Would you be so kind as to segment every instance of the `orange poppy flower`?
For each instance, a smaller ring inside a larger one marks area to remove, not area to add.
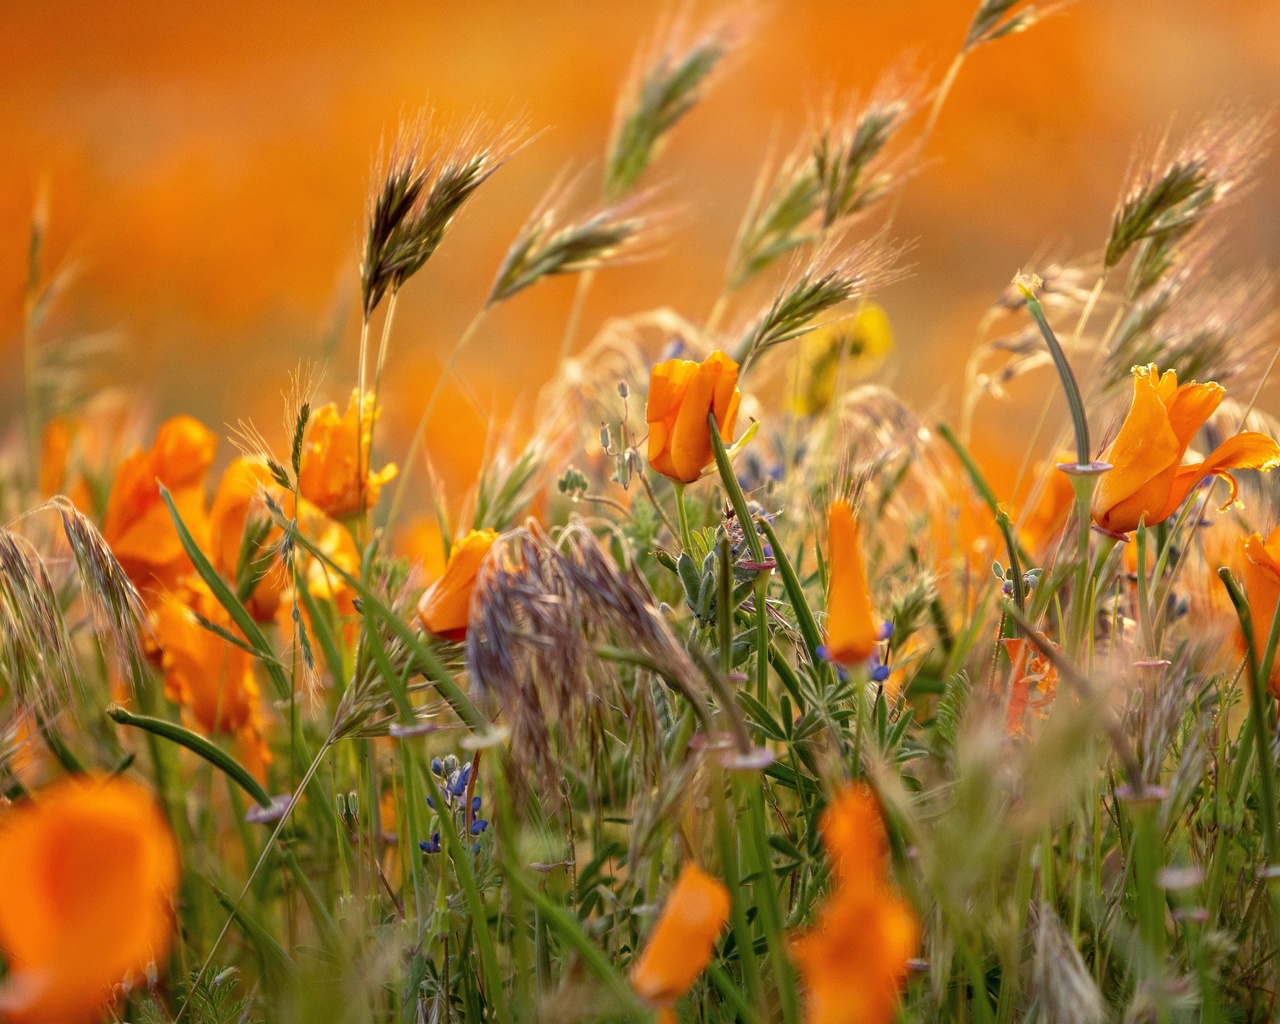
[[[1144,520],[1148,526],[1164,521],[1178,509],[1194,487],[1209,476],[1222,476],[1230,483],[1230,494],[1223,511],[1236,501],[1236,486],[1231,469],[1269,469],[1280,464],[1280,445],[1267,435],[1246,431],[1226,440],[1203,461],[1185,466],[1181,462],[1193,438],[1219,405],[1226,393],[1219,384],[1192,382],[1179,386],[1173,369],[1160,374],[1154,364],[1133,369],[1134,395],[1131,408],[1103,459],[1114,467],[1100,477],[1092,502],[1093,519],[1100,527],[1115,534],[1126,534]]]
[[[264,489],[275,484],[267,465],[258,459],[239,457],[226,467],[214,496],[209,516],[212,562],[222,575],[235,584],[245,529],[254,510],[264,514],[261,497]],[[268,570],[261,577],[245,604],[257,621],[268,621],[276,614],[287,582],[282,574]],[[263,541],[264,550],[279,539],[280,530],[273,526]],[[259,557],[266,552],[260,548]]]
[[[6,896],[0,903],[0,943],[8,962],[9,974],[0,985],[0,1017],[15,1024],[86,1024],[99,1018],[110,1000],[113,986],[164,957],[173,931],[171,907],[179,875],[178,849],[163,817],[146,791],[126,779],[76,777],[58,783],[0,814],[0,872],[6,880]]]
[[[308,425],[301,458],[298,482],[301,494],[330,516],[341,517],[360,509],[362,488],[365,508],[377,504],[381,488],[398,474],[394,463],[374,472],[369,464],[374,420],[379,413],[374,407],[373,394],[365,394],[364,417],[358,417],[358,394],[354,391],[344,414],[339,415],[336,404],[329,403],[314,412]],[[363,465],[364,481],[358,480],[359,464]],[[358,449],[357,432],[361,434]]]
[[[828,589],[825,645],[829,659],[841,664],[861,663],[871,656],[880,637],[872,606],[866,568],[855,515],[845,499],[836,499],[828,507]]]
[[[194,579],[161,596],[153,612],[152,619],[164,677],[166,697],[182,707],[186,720],[207,733],[231,733],[237,737],[239,757],[256,777],[263,778],[271,756],[262,734],[259,689],[253,673],[252,655],[202,626],[195,615],[235,633],[231,618],[202,581]]]
[[[737,385],[739,365],[724,353],[716,350],[700,363],[689,360],[672,359],[656,365],[652,368],[646,410],[648,429],[648,459],[652,469],[677,482],[688,483],[697,479],[713,459],[707,419],[713,410],[722,441],[731,442],[741,397]]]
[[[889,1024],[894,1018],[899,991],[906,977],[908,961],[919,945],[920,927],[916,915],[887,885],[887,842],[876,798],[865,785],[847,786],[831,803],[821,819],[821,836],[834,865],[834,885],[812,928],[792,941],[792,953],[806,989],[805,1021],[809,1024]]]
[[[1259,533],[1255,533],[1242,542],[1244,558],[1244,581],[1247,592],[1252,628],[1260,659],[1267,643],[1278,603],[1280,603],[1280,527],[1276,527],[1265,540]],[[1268,679],[1268,690],[1274,698],[1280,699],[1280,657],[1278,657]]]
[[[637,994],[665,1011],[690,988],[711,961],[716,941],[726,926],[730,908],[730,896],[724,884],[692,863],[685,863],[643,951],[632,970],[631,981]]]
[[[422,595],[417,610],[420,621],[426,630],[445,639],[460,640],[465,637],[470,617],[470,600],[479,569],[499,535],[495,530],[472,530],[453,546],[443,574]]]
[[[176,508],[197,544],[204,550],[208,545],[208,527],[203,480],[212,462],[218,438],[194,418],[178,415],[161,426],[150,450],[133,452],[120,463],[109,497],[102,533],[127,575],[141,590],[150,591],[176,585],[181,577],[193,571],[169,513],[161,499],[156,481],[170,489]]]
[[[1034,501],[1022,516],[1014,516],[1020,521],[1019,539],[1029,552],[1038,555],[1047,554],[1051,545],[1065,524],[1075,500],[1075,492],[1069,476],[1057,468],[1056,464],[1042,463],[1037,468],[1037,473],[1040,477],[1038,492]],[[1056,463],[1075,462],[1075,453],[1062,453],[1056,459]]]
[[[1023,637],[1002,639],[1011,661],[1010,688],[1006,720],[1006,734],[1013,738],[1026,733],[1025,717],[1029,709],[1042,719],[1047,715],[1046,709],[1054,699],[1059,681],[1058,670],[1038,650],[1030,641]],[[1034,687],[1037,696],[1031,696]]]

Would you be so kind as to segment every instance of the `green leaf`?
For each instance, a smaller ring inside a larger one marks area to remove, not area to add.
[[[168,509],[183,547],[196,570],[219,602],[228,612],[264,665],[281,700],[287,700],[291,697],[293,688],[276,658],[275,654],[261,629],[226,581],[214,568],[197,544],[179,514],[169,491],[163,484],[158,484],[160,495]]]
[[[271,798],[253,776],[237,759],[209,740],[175,723],[151,716],[135,714],[118,705],[111,705],[106,708],[106,715],[118,724],[138,728],[171,741],[190,750],[220,770],[236,783],[262,807],[269,808],[272,804]]]

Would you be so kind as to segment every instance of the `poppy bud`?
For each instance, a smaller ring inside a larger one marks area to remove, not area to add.
[[[872,607],[866,568],[856,519],[849,503],[842,498],[830,503],[828,511],[828,561],[829,571],[825,646],[828,657],[834,662],[847,665],[864,662],[874,652],[880,639],[880,631]]]

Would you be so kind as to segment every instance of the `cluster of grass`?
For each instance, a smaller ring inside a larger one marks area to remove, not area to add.
[[[529,139],[522,125],[406,123],[374,173],[361,271],[361,342],[345,419],[296,381],[285,415],[291,449],[277,456],[247,427],[239,441],[256,467],[234,537],[209,532],[200,458],[152,449],[131,492],[107,447],[82,340],[46,338],[45,316],[61,285],[42,270],[43,218],[36,216],[26,311],[28,453],[4,464],[0,596],[6,728],[0,736],[0,862],[10,819],[64,775],[129,776],[153,793],[180,854],[181,878],[166,899],[168,949],[98,1000],[103,1019],[201,1024],[259,1021],[496,1022],[675,1019],[692,1022],[1235,1021],[1272,1019],[1280,988],[1275,686],[1280,556],[1262,537],[1276,524],[1269,421],[1253,407],[1276,358],[1263,282],[1219,267],[1220,214],[1247,183],[1268,134],[1262,120],[1225,115],[1139,159],[1095,254],[1026,272],[993,305],[970,363],[960,430],[924,422],[866,375],[867,334],[889,330],[871,295],[900,275],[892,220],[962,63],[1045,13],[1044,5],[982,0],[955,61],[932,89],[894,71],[865,99],[833,102],[787,156],[763,169],[707,323],[662,312],[612,321],[576,355],[578,315],[597,269],[639,256],[662,221],[646,182],[664,140],[715,82],[750,27],[742,16],[664,26],[623,89],[596,199],[558,183],[520,232],[424,407],[396,479],[377,467],[376,416],[398,292],[429,265],[459,211]],[[488,309],[558,273],[579,279],[560,372],[544,391],[531,439],[494,443],[465,507],[408,508],[434,405]],[[1014,491],[1001,494],[967,435],[1009,382],[1048,364],[1039,428],[1008,446],[1024,461]],[[15,878],[7,883],[61,904],[74,892],[90,923],[67,925],[67,958],[132,941],[125,921],[92,914],[93,880]],[[687,863],[725,884],[726,911],[686,947],[664,917]],[[879,842],[875,819],[842,839],[827,806],[847,793],[874,793],[887,854],[881,878],[842,865],[843,845]],[[1134,363],[1177,371],[1204,414],[1138,403],[1120,430]],[[412,511],[437,521],[451,567],[434,583],[395,547],[395,527]],[[32,953],[13,937],[22,911],[0,909],[0,1016],[26,999]],[[680,374],[727,373],[688,418],[668,421],[653,394]],[[1181,492],[1174,481],[1187,450],[1214,452]],[[1241,503],[1220,513],[1219,476],[1239,468]],[[165,618],[179,589],[194,640]],[[852,553],[839,528],[841,508],[856,511]]]

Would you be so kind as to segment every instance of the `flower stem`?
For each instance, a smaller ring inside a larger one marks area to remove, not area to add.
[[[691,533],[684,493],[686,485],[677,481],[674,486],[681,544],[684,551],[693,557]]]

